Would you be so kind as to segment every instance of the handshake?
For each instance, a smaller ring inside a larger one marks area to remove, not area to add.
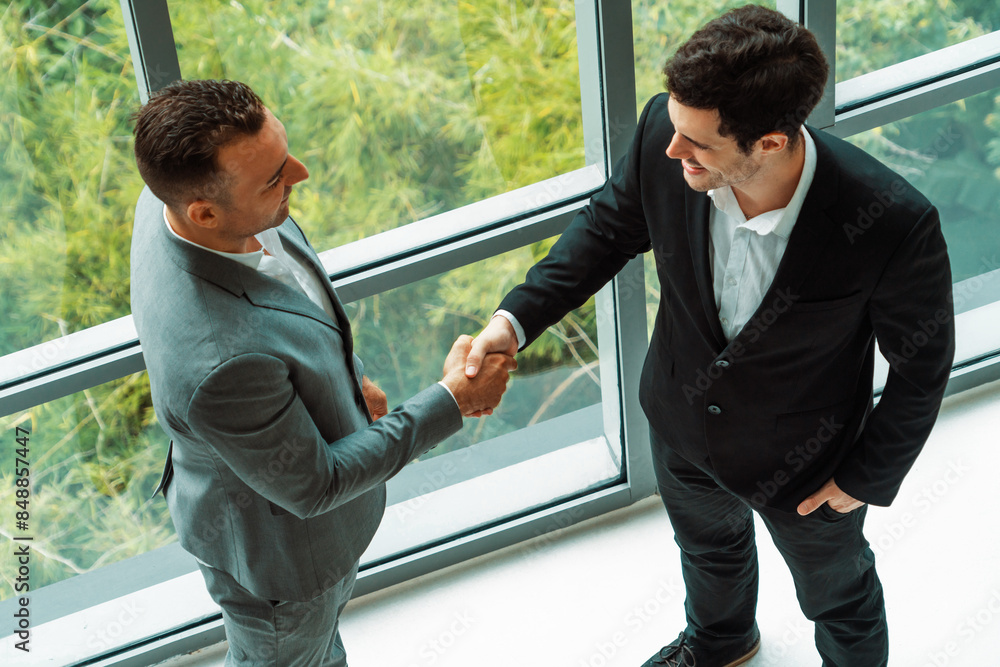
[[[449,389],[456,400],[464,417],[478,417],[492,414],[493,409],[498,405],[506,388],[510,371],[516,370],[517,364],[513,357],[517,350],[517,339],[512,326],[505,318],[495,316],[483,332],[475,339],[467,335],[460,336],[453,345],[444,363],[442,383]],[[362,380],[362,391],[372,418],[377,419],[387,414],[388,410],[386,395],[365,376]]]
[[[517,350],[517,339],[512,327],[505,318],[495,316],[481,334],[474,339],[467,335],[460,336],[455,342],[444,363],[442,383],[447,386],[457,401],[463,416],[474,417],[491,414],[500,401],[509,379],[509,372],[517,369],[517,363],[513,357]]]

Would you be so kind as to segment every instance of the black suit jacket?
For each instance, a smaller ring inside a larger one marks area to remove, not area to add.
[[[674,131],[667,114],[667,94],[652,98],[642,113],[631,147],[602,191],[581,211],[549,253],[504,300],[500,307],[513,313],[524,328],[528,343],[599,289],[638,253],[653,250],[662,294],[640,383],[640,401],[651,425],[667,444],[692,462],[710,467],[725,486],[751,503],[789,511],[832,477],[851,497],[877,505],[889,505],[932,429],[949,375],[955,349],[950,266],[936,208],[900,176],[854,146],[810,128],[817,150],[817,171],[773,282],[753,318],[731,342],[725,340],[715,304],[709,258],[709,197],[687,186],[679,162],[664,154]],[[874,411],[872,378],[876,339],[891,368],[883,393]]]

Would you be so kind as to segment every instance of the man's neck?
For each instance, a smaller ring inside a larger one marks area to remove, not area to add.
[[[748,182],[732,186],[733,192],[745,216],[749,219],[770,211],[786,207],[792,199],[801,177],[805,160],[805,140],[800,136],[795,147],[788,156],[759,170]]]
[[[169,207],[165,206],[165,212],[168,224],[177,235],[197,245],[217,251],[237,254],[253,252],[260,250],[262,246],[254,236],[236,240],[224,239],[193,223],[182,219]]]

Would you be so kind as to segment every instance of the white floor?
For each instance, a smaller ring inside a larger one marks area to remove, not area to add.
[[[343,633],[352,667],[583,667],[638,666],[679,632],[683,624],[683,596],[678,557],[663,509],[655,496],[628,508],[350,602],[343,618]],[[892,644],[890,664],[896,667],[1000,667],[1000,499],[996,493],[1000,462],[1000,381],[948,398],[935,431],[892,508],[871,508],[866,531],[878,557],[878,568],[885,587]],[[761,652],[747,667],[820,665],[812,640],[812,627],[799,612],[789,574],[762,527],[758,523],[761,579],[758,619],[763,641]],[[174,667],[216,667],[224,664],[224,644],[166,663]]]

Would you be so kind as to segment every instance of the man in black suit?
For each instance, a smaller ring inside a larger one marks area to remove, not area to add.
[[[662,295],[640,383],[640,401],[648,418],[658,486],[681,551],[687,627],[674,642],[649,659],[645,665],[719,667],[743,664],[758,650],[760,636],[755,623],[758,576],[752,510],[757,510],[792,572],[803,613],[815,622],[817,647],[826,667],[875,667],[887,663],[888,639],[882,590],[862,528],[868,504],[889,505],[928,436],[938,412],[955,350],[949,261],[936,209],[905,180],[854,146],[801,124],[821,97],[829,68],[812,34],[775,11],[747,5],[710,22],[681,47],[664,69],[668,93],[652,98],[641,115],[631,147],[604,188],[574,220],[550,252],[505,299],[472,348],[466,374],[474,375],[485,352],[519,350],[599,289],[638,253],[653,250]],[[873,369],[876,339],[891,368],[879,405],[873,409]]]

